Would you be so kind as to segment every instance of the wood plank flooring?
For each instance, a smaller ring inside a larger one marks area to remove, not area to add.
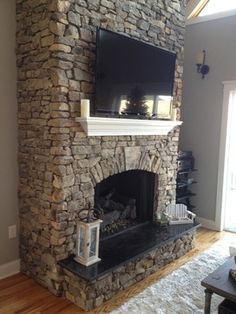
[[[18,274],[5,279],[0,280],[0,314],[54,314],[58,313],[63,314],[79,314],[86,313],[65,299],[56,297],[29,278],[20,274]],[[121,292],[114,297],[95,310],[87,313],[108,313],[123,303],[163,277],[167,275],[199,254],[223,237],[230,237],[236,240],[236,234],[225,232],[220,233],[202,228],[198,230],[196,240],[196,248],[181,258],[171,263],[142,281]]]

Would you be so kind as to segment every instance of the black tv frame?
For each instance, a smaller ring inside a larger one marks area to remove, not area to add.
[[[99,39],[100,41],[99,34],[100,30],[103,31],[119,36],[128,40],[138,42],[139,45],[150,47],[150,46],[163,51],[172,55],[175,57],[174,65],[173,77],[171,89],[171,95],[169,96],[173,96],[173,92],[175,80],[176,62],[177,57],[177,53],[169,50],[165,48],[154,45],[150,43],[145,42],[135,38],[131,37],[124,33],[120,33],[105,29],[105,28],[100,27],[96,27],[96,45],[95,66],[95,89],[94,102],[92,108],[92,113],[94,116],[101,117],[122,118],[128,118],[128,117],[121,115],[117,112],[117,114],[112,113],[109,111],[105,112],[105,111],[101,112],[98,111],[96,103],[97,82],[97,76],[98,62],[99,58],[98,57],[99,51],[98,46],[99,48]],[[134,118],[138,119],[138,116]],[[147,116],[146,119],[148,119]]]

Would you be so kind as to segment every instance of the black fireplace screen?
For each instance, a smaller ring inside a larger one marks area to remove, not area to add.
[[[95,207],[101,210],[103,214],[103,222],[101,226],[101,231],[104,236],[116,233],[120,231],[144,222],[153,220],[153,202],[154,198],[155,174],[153,173],[141,170],[130,170],[109,177],[98,184],[95,189]]]

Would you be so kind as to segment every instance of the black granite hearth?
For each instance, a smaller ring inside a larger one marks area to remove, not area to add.
[[[201,224],[192,224],[172,225],[165,228],[161,228],[157,225],[153,223],[148,223],[143,225],[142,225],[123,233],[105,240],[101,241],[99,255],[101,261],[93,265],[86,267],[81,265],[74,261],[73,256],[71,256],[66,259],[59,261],[59,265],[86,280],[91,281],[95,280],[112,271],[124,264],[151,251],[160,246],[174,240],[182,235],[195,231]]]

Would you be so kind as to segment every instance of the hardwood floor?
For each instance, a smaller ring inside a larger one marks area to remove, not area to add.
[[[62,298],[56,297],[29,278],[20,274],[18,274],[5,279],[0,280],[0,314],[42,314],[53,314],[57,313],[64,314],[75,314],[86,313],[68,301]],[[207,230],[202,228],[198,230],[196,240],[196,248],[181,258],[173,262],[147,278],[131,287],[121,292],[96,310],[87,313],[107,313],[119,306],[127,300],[143,290],[161,278],[167,275],[199,254],[223,237],[230,237],[236,239],[236,234],[225,232],[219,232]]]

